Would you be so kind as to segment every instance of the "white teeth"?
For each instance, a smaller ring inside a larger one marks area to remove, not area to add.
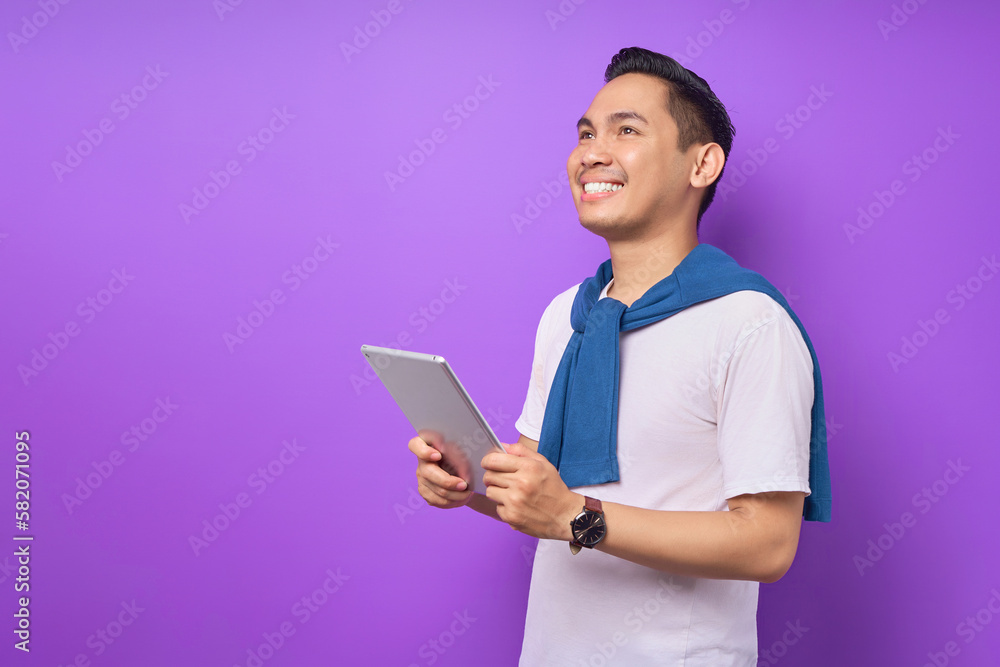
[[[588,193],[612,191],[616,191],[624,187],[622,184],[601,182],[593,182],[584,184],[584,191]]]

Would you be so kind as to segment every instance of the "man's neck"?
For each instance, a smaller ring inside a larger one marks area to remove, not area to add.
[[[672,273],[676,267],[693,248],[698,245],[697,233],[693,227],[685,226],[680,230],[673,228],[665,231],[656,236],[639,239],[616,240],[609,243],[614,279],[606,295],[629,306],[638,299],[651,287]]]

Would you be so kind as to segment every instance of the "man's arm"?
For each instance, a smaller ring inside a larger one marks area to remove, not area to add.
[[[780,579],[789,569],[797,552],[805,492],[768,492],[740,495],[728,500],[729,511],[671,511],[651,510],[610,502],[602,502],[608,527],[607,536],[595,549],[655,569],[685,576],[718,579],[748,580],[771,584]],[[570,522],[583,508],[584,500],[581,494],[570,492],[573,497],[568,513],[562,513],[560,540],[572,541]],[[475,492],[467,505],[474,510],[502,521],[497,512],[497,502]],[[521,434],[518,442],[545,462],[558,477],[558,473],[544,458],[537,454],[538,442]],[[577,556],[586,557],[585,551]]]
[[[805,492],[744,493],[729,500],[729,511],[669,511],[645,509],[602,500],[608,534],[595,549],[645,566],[683,576],[719,579],[751,580],[769,584],[779,580],[790,567],[797,549]],[[508,454],[490,453],[482,460],[486,471],[487,497],[479,504],[485,509],[490,502],[498,517],[517,530],[544,539],[572,541],[570,522],[584,507],[584,496],[566,488],[554,466],[536,451],[515,443]]]
[[[772,583],[780,579],[790,567],[797,550],[805,492],[768,492],[737,496],[728,500],[729,511],[663,511],[643,509],[616,503],[602,502],[608,528],[606,537],[595,549],[652,568],[691,577],[747,580]],[[567,528],[567,539],[572,539],[572,532]]]

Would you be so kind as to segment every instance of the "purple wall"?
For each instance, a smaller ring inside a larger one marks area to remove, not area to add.
[[[708,80],[730,109],[738,134],[726,174],[701,234],[785,291],[816,345],[826,384],[834,522],[804,524],[796,563],[780,582],[760,587],[760,665],[1000,665],[1000,533],[992,501],[1000,449],[995,425],[1000,234],[989,198],[996,171],[996,4],[983,2],[766,3],[753,0],[677,3],[558,0],[514,3],[184,1],[159,3],[16,0],[0,9],[3,179],[0,249],[4,313],[2,390],[0,598],[3,664],[186,665],[265,665],[511,665],[519,652],[534,540],[467,509],[431,510],[416,496],[410,427],[383,387],[365,379],[360,344],[392,344],[446,356],[507,443],[525,397],[537,319],[552,296],[594,273],[608,246],[581,228],[563,182],[576,121],[602,84],[603,70],[617,49],[635,44],[677,56]],[[14,649],[18,547],[30,543],[30,657]],[[29,430],[29,530],[14,525],[17,432]]]

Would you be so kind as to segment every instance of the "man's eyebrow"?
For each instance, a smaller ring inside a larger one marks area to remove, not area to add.
[[[625,120],[635,120],[648,125],[648,122],[642,115],[635,111],[631,110],[622,110],[610,113],[606,120],[608,124],[613,124]],[[593,128],[594,126],[590,119],[585,116],[578,119],[577,126],[578,130],[584,126]]]

